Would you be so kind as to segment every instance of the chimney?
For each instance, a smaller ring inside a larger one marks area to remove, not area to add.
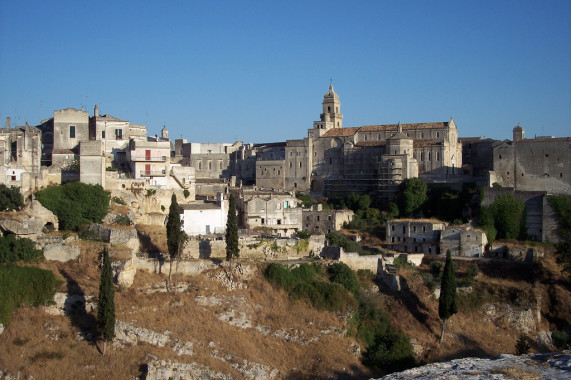
[[[8,117],[6,119],[6,128],[9,129],[11,128],[11,119],[12,118]]]
[[[96,104],[94,108],[94,115],[95,117],[99,117],[99,108],[97,104]]]

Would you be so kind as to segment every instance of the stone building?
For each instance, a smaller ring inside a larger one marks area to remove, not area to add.
[[[105,188],[106,168],[104,149],[103,141],[99,140],[100,141],[84,141],[80,142],[80,181],[89,184],[98,184]]]
[[[185,232],[190,236],[216,234],[220,234],[224,233],[226,226],[228,211],[228,201],[224,199],[222,194],[218,193],[216,202],[195,202],[188,204],[180,204],[181,220]]]
[[[241,189],[238,195],[236,204],[239,211],[240,226],[247,229],[265,228],[271,230],[271,234],[283,237],[289,237],[294,236],[296,232],[302,228],[302,208],[297,208],[297,200],[294,194],[287,192],[282,192]]]
[[[109,115],[100,115],[98,104],[94,108],[94,116],[89,118],[89,140],[94,141],[101,141],[104,152],[112,156],[110,158],[109,166],[120,169],[128,170],[129,166],[126,156],[126,150],[128,150],[130,140],[143,141],[147,140],[147,130],[145,126],[131,123]]]
[[[394,219],[387,222],[386,229],[386,241],[391,244],[393,250],[401,252],[414,253],[434,254],[439,253],[438,249],[441,231],[445,229],[447,223],[434,219]]]
[[[31,127],[27,125],[13,128],[10,127],[10,119],[7,118],[6,128],[0,128],[0,183],[4,183],[8,186],[18,186],[25,190],[32,190],[38,188],[38,180],[41,170],[41,131],[35,127]]]
[[[440,233],[440,252],[444,253],[450,250],[452,256],[471,257],[482,257],[486,251],[488,240],[485,232],[479,229],[474,229],[468,226],[448,226]]]
[[[127,152],[127,160],[130,164],[130,168],[131,172],[136,179],[144,178],[149,180],[150,185],[169,187],[170,167],[170,142],[158,139],[148,138],[148,141],[138,141],[133,139],[129,141],[129,148]]]
[[[53,165],[63,168],[67,167],[75,160],[79,160],[79,142],[89,140],[89,116],[86,111],[69,108],[61,110],[56,110],[53,117],[42,121],[38,127],[42,133],[42,142],[43,146],[42,157],[42,165],[50,166]]]
[[[542,137],[531,139],[524,139],[524,129],[518,125],[513,130],[513,141],[506,141],[493,147],[493,176],[496,182],[505,187],[512,187],[516,190],[529,191],[545,191],[551,194],[560,194],[571,195],[571,138]]]
[[[320,204],[316,204],[309,208],[304,208],[302,214],[302,220],[303,229],[313,233],[319,233],[326,234],[331,232],[340,230],[343,226],[344,223],[350,223],[353,219],[355,213],[351,210],[323,210],[323,206]]]

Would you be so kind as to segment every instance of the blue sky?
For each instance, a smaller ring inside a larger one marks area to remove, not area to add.
[[[14,124],[37,124],[58,109],[84,106],[92,115],[95,102],[103,113],[146,126],[152,136],[166,124],[172,139],[182,137],[194,142],[267,142],[303,138],[320,113],[322,100],[331,80],[340,97],[345,126],[417,122],[447,121],[454,116],[461,137],[482,136],[500,139],[510,138],[512,128],[520,122],[529,138],[535,135],[571,136],[571,1],[287,1],[65,1],[49,2],[0,0],[0,120],[3,128],[8,115]]]

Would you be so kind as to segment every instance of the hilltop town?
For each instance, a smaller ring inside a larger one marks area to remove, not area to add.
[[[0,185],[21,193],[23,205],[0,213],[1,234],[31,240],[46,260],[38,266],[55,273],[62,280],[53,305],[43,310],[19,308],[0,334],[0,340],[9,343],[12,352],[0,352],[0,376],[36,376],[40,364],[18,359],[13,366],[5,357],[25,348],[34,320],[43,323],[42,343],[58,352],[56,339],[78,346],[93,340],[93,316],[102,249],[106,246],[111,257],[115,283],[118,288],[116,338],[113,344],[115,363],[98,374],[160,379],[200,376],[223,378],[304,378],[317,373],[322,378],[371,376],[392,371],[361,360],[373,343],[351,322],[366,297],[371,307],[388,310],[387,322],[409,335],[416,364],[465,356],[462,352],[479,356],[513,352],[514,338],[527,333],[536,352],[566,348],[553,341],[569,332],[569,274],[560,249],[569,237],[563,217],[571,200],[571,137],[541,136],[527,139],[522,125],[513,126],[513,139],[502,141],[479,137],[463,137],[454,119],[406,124],[399,123],[344,128],[340,98],[331,84],[323,97],[319,118],[300,139],[265,143],[224,142],[202,143],[170,138],[166,125],[158,135],[150,135],[147,127],[103,113],[96,104],[92,113],[72,108],[58,110],[35,126],[12,126],[9,117],[0,131]],[[291,268],[313,268],[317,276],[325,276],[330,266],[342,263],[358,274],[361,292],[354,290],[337,310],[290,302],[292,289],[278,287],[268,272],[268,263]],[[41,191],[80,182],[109,195],[101,220],[74,228],[46,203]],[[439,347],[435,335],[440,267],[448,251],[455,259],[465,303],[447,344]],[[185,237],[175,269],[182,277],[170,299],[164,298],[165,266],[169,261],[165,227],[174,193]],[[240,253],[235,274],[224,260],[230,195],[236,200]],[[173,314],[190,313],[198,317],[186,326],[161,319],[161,307]],[[251,353],[264,346],[278,353],[279,359],[257,358],[255,353],[237,355],[236,346]],[[499,215],[501,207],[519,212],[512,232]],[[124,348],[131,346],[145,367],[138,375]],[[488,325],[505,326],[496,343]],[[71,371],[76,377],[88,373],[79,367]],[[117,368],[121,361],[129,363],[123,371]],[[462,329],[475,329],[460,338]],[[94,358],[81,365],[95,366]],[[70,316],[70,326],[60,320]],[[13,326],[23,329],[23,339]],[[27,312],[33,321],[24,321]]]

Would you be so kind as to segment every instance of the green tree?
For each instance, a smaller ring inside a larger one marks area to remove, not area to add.
[[[103,218],[107,213],[111,196],[109,192],[105,191],[100,185],[90,185],[79,182],[73,182],[58,186],[53,186],[37,192],[35,194],[36,199],[45,207],[54,213],[58,217],[60,230],[78,230],[84,225],[94,223],[100,223]]]
[[[19,187],[13,186],[9,188],[4,184],[0,184],[0,211],[7,211],[20,210],[24,206],[23,199],[21,192]]]
[[[0,237],[0,263],[7,263],[19,261],[29,262],[42,260],[44,258],[42,250],[36,249],[33,241],[27,238],[20,238],[13,234],[8,234]]]
[[[301,201],[302,207],[307,208],[311,207],[313,205],[313,201],[311,197],[311,196],[308,195],[300,192],[296,192],[296,198]]]
[[[226,229],[225,233],[226,247],[226,258],[230,264],[230,281],[232,281],[232,265],[233,259],[238,258],[240,253],[238,241],[238,215],[237,217],[235,198],[233,194],[230,195]]]
[[[447,252],[446,260],[442,276],[439,303],[439,316],[442,321],[442,328],[440,342],[443,342],[444,337],[446,321],[458,311],[457,300],[457,288],[453,262],[452,261],[450,251]]]
[[[330,281],[333,282],[338,283],[351,292],[356,293],[359,289],[360,285],[357,277],[354,271],[348,266],[344,263],[339,262],[334,264],[330,266],[328,270],[330,275]]]
[[[167,284],[167,291],[170,291],[169,287],[171,282],[172,265],[173,261],[178,260],[180,254],[180,250],[182,235],[180,215],[180,211],[175,194],[173,192],[171,199],[171,203],[169,209],[169,213],[166,227],[167,233],[167,244],[170,261],[169,272]]]
[[[401,182],[398,200],[400,205],[400,214],[404,216],[409,216],[417,212],[426,200],[427,198],[427,186],[425,182],[418,178],[408,178]]]
[[[115,309],[114,296],[113,277],[109,255],[107,247],[105,247],[102,258],[103,262],[103,268],[99,288],[98,306],[97,315],[97,330],[99,337],[104,341],[103,355],[105,355],[107,341],[111,340],[115,335]]]

